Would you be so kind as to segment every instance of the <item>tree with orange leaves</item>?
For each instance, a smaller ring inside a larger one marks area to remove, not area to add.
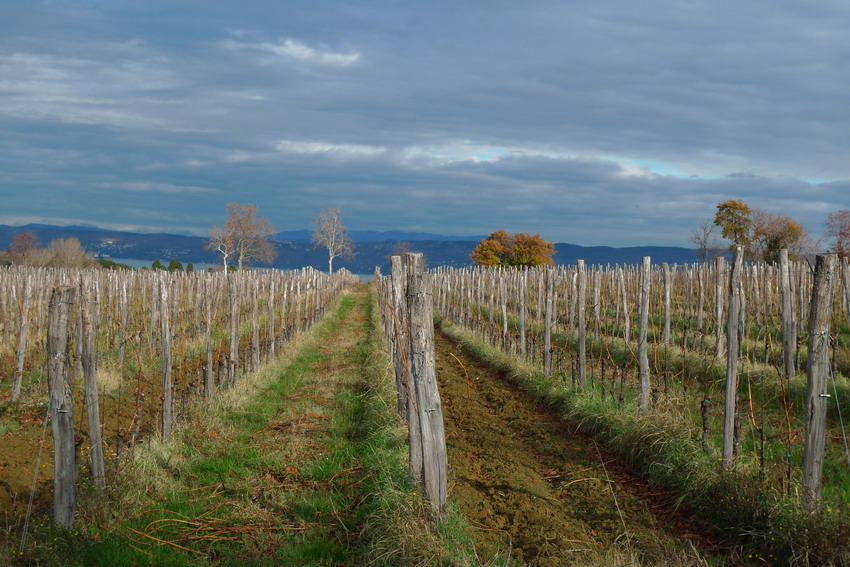
[[[471,255],[471,259],[476,265],[489,266],[518,267],[531,267],[552,264],[552,256],[556,253],[554,244],[543,239],[539,234],[531,235],[527,233],[510,234],[503,230],[498,230],[477,244]]]

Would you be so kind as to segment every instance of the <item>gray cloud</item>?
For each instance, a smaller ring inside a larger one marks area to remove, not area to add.
[[[303,228],[319,209],[340,205],[351,228],[423,230],[456,234],[484,234],[500,228],[541,233],[547,238],[584,244],[686,244],[690,230],[724,198],[742,198],[750,204],[791,215],[817,234],[827,213],[848,207],[850,112],[844,100],[848,74],[850,8],[836,0],[801,3],[786,1],[592,2],[434,2],[424,5],[376,1],[356,4],[291,2],[268,5],[219,1],[133,5],[91,0],[76,3],[28,2],[9,7],[0,28],[0,222],[61,221],[203,233],[222,219],[227,201],[253,202],[281,229]]]

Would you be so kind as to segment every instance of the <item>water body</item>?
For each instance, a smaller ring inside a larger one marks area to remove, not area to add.
[[[126,258],[121,258],[111,257],[106,259],[119,263],[128,265],[136,269],[138,269],[143,267],[150,268],[153,260],[149,260]],[[219,267],[219,264],[210,264],[202,262],[193,262],[194,270],[206,270],[209,268],[215,268]],[[160,259],[160,262],[166,267],[167,267],[171,259]],[[188,262],[182,262],[184,269]]]

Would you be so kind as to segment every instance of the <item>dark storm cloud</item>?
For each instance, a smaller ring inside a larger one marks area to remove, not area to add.
[[[311,3],[133,2],[82,1],[13,3],[0,21],[0,222],[82,222],[128,228],[204,231],[222,219],[227,201],[255,202],[280,230],[305,227],[319,209],[340,205],[351,228],[481,234],[501,228],[541,233],[549,239],[587,244],[686,244],[689,233],[724,198],[742,198],[752,205],[792,215],[817,234],[827,213],[848,206],[850,111],[847,106],[850,7],[837,1],[572,2],[360,3]]]

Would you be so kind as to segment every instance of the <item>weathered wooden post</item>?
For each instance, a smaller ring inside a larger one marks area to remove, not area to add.
[[[723,440],[722,449],[722,465],[725,471],[733,467],[735,436],[735,423],[737,411],[737,400],[738,378],[737,372],[738,362],[738,344],[740,320],[741,290],[741,273],[743,269],[743,246],[736,246],[729,286],[729,302],[726,331],[727,349],[727,357],[725,391]]]
[[[118,364],[119,372],[123,372],[126,343],[126,331],[129,317],[127,287],[127,280],[121,280],[121,289],[119,299],[119,316],[120,324],[118,334]]]
[[[527,303],[527,273],[524,269],[519,276],[519,304],[520,311],[519,315],[520,333],[520,351],[522,360],[526,360],[526,354],[527,350],[526,337]]]
[[[806,434],[803,464],[803,506],[810,511],[818,508],[822,490],[822,476],[826,434],[826,423],[827,403],[829,396],[827,389],[830,370],[829,352],[830,340],[830,327],[835,286],[837,258],[835,254],[817,255],[816,261],[815,276],[808,327],[807,397],[806,410]]]
[[[545,302],[544,325],[544,372],[546,376],[550,376],[552,371],[552,354],[551,339],[553,312],[554,308],[553,301],[555,279],[554,270],[547,270],[544,272],[545,282]]]
[[[86,276],[81,283],[81,301],[82,327],[80,331],[83,335],[82,363],[84,379],[84,390],[88,427],[91,463],[91,474],[96,486],[100,488],[105,487],[105,469],[100,421],[99,402],[96,377],[97,369],[96,339],[97,333],[96,318],[92,318],[92,303],[98,299],[93,296],[90,279]]]
[[[672,281],[673,274],[669,264],[665,262],[662,265],[664,288],[663,292],[664,316],[664,322],[662,338],[662,342],[666,345],[670,343],[671,327],[671,303]]]
[[[226,273],[229,308],[230,336],[230,349],[229,362],[228,381],[232,386],[238,381],[239,361],[239,328],[240,300],[237,288],[237,273]]]
[[[251,371],[256,370],[260,364],[260,343],[259,334],[260,330],[259,317],[259,300],[260,288],[258,279],[254,276],[252,284],[252,318],[251,322],[252,332],[252,356]]]
[[[507,293],[504,274],[500,269],[499,274],[499,284],[501,304],[502,324],[502,349],[506,351],[508,350],[508,330],[507,307]]]
[[[630,326],[631,322],[630,317],[630,311],[627,291],[625,281],[625,273],[622,268],[618,268],[618,281],[620,293],[620,298],[623,309],[623,337],[626,344],[629,344],[631,339],[631,331]]]
[[[578,385],[581,390],[587,390],[586,353],[586,319],[585,315],[586,299],[586,274],[585,261],[582,259],[577,259],[578,288],[577,309],[578,345]]]
[[[723,356],[725,347],[722,320],[723,322],[724,298],[724,289],[726,281],[726,266],[725,259],[721,256],[715,257],[715,335],[716,343],[715,356],[719,361]]]
[[[796,339],[796,325],[794,307],[793,303],[794,299],[791,280],[791,274],[787,248],[780,250],[780,268],[782,303],[783,356],[785,375],[786,379],[792,378],[796,373],[795,363]]]
[[[168,283],[163,277],[160,281],[160,311],[162,355],[161,359],[163,392],[162,403],[161,431],[163,439],[170,440],[172,427],[172,410],[173,392],[171,378],[171,332],[169,319],[169,306]]]
[[[437,385],[434,347],[432,295],[433,279],[431,274],[424,273],[424,256],[420,253],[407,253],[407,260],[409,336],[410,346],[410,365],[418,416],[420,423],[423,460],[422,467],[423,490],[430,503],[434,519],[439,521],[444,518],[446,509],[447,459],[443,418],[440,397]]]
[[[76,502],[76,491],[77,468],[75,458],[75,439],[73,421],[73,399],[70,381],[70,372],[68,356],[68,336],[70,317],[70,306],[75,304],[77,288],[73,286],[54,287],[50,300],[48,316],[48,377],[50,396],[51,425],[54,447],[54,522],[66,528],[73,527]]]
[[[205,385],[204,392],[205,398],[211,398],[215,387],[213,357],[212,330],[212,282],[211,278],[204,278],[204,335],[206,351]]]
[[[647,339],[650,293],[651,277],[651,259],[648,255],[643,257],[640,281],[639,308],[639,331],[638,346],[639,368],[639,399],[638,408],[640,413],[645,413],[649,410],[650,394],[650,387],[649,366],[647,346]]]
[[[29,313],[32,302],[32,275],[27,275],[24,280],[23,297],[23,302],[20,319],[17,350],[16,355],[14,377],[12,386],[11,397],[11,402],[17,402],[20,396],[22,385],[24,364],[28,341]]]
[[[271,280],[269,283],[269,293],[267,318],[268,334],[268,342],[267,346],[269,358],[273,359],[275,355],[275,307],[274,303],[275,299],[275,281]]]
[[[401,256],[395,255],[390,257],[391,267],[391,302],[389,313],[391,324],[392,339],[391,343],[395,367],[397,394],[397,410],[401,419],[407,420],[408,416],[409,395],[412,393],[408,390],[409,380],[407,354],[409,350],[407,346],[406,317],[407,277]],[[421,461],[421,456],[415,458],[411,457],[411,461]]]

